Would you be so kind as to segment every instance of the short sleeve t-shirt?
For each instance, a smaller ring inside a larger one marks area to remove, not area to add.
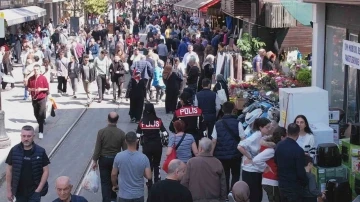
[[[259,62],[260,64],[260,69],[262,69],[262,59],[260,55],[256,55],[253,60],[252,64],[254,72],[257,72],[256,63]]]
[[[184,139],[181,143],[177,150],[176,149],[177,158],[185,163],[192,157],[192,152],[191,154],[192,148],[192,143],[196,141],[195,140],[194,137],[190,134],[186,134]],[[182,136],[177,136],[171,135],[169,138],[169,140],[168,147],[172,147],[174,145],[176,146],[179,142],[181,140]]]
[[[15,195],[29,197],[33,194],[36,188],[37,188],[34,182],[32,175],[33,175],[32,170],[32,165],[31,160],[32,150],[24,150],[24,155],[23,162],[21,170],[20,178],[17,193],[12,193]],[[51,163],[50,162],[48,157],[46,153],[44,152],[42,156],[42,166],[44,167]],[[12,154],[13,150],[11,149],[6,159],[5,163],[11,166],[12,166],[13,163],[12,158]]]
[[[136,199],[144,196],[144,172],[146,168],[150,168],[150,164],[148,158],[142,153],[138,151],[134,152],[126,150],[117,154],[114,160],[113,167],[119,170],[118,180],[119,188],[118,197],[125,199]]]

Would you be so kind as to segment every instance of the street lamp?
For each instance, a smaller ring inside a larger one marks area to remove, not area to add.
[[[11,144],[11,142],[9,138],[6,133],[5,126],[5,113],[2,109],[1,90],[0,92],[0,149],[3,149],[9,147]]]

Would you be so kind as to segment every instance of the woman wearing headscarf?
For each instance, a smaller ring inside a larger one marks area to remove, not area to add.
[[[198,85],[198,91],[202,90],[202,86],[201,83],[204,78],[208,78],[211,82],[214,71],[214,61],[215,57],[214,56],[210,54],[205,59],[201,69],[201,74]]]
[[[154,183],[160,180],[160,164],[162,152],[162,146],[167,144],[168,133],[165,128],[161,119],[157,117],[154,107],[153,103],[146,103],[144,108],[143,117],[140,121],[136,131],[138,137],[140,137],[140,143],[142,146],[142,150],[144,154],[149,158],[151,170],[154,172]],[[153,181],[149,179],[147,183],[148,188],[151,188]]]
[[[129,82],[126,94],[126,98],[130,98],[130,108],[129,113],[131,120],[132,123],[139,123],[143,109],[145,94],[146,96],[146,84],[144,79],[141,79],[141,73],[138,69],[133,71],[133,76]]]
[[[166,95],[165,100],[165,105],[166,113],[173,113],[176,109],[177,102],[180,91],[181,86],[182,78],[181,74],[175,71],[173,71],[173,69],[171,65],[167,65],[164,70],[163,73],[163,79],[166,86],[166,90],[165,91]]]
[[[224,89],[225,93],[227,97],[227,101],[229,101],[229,93],[227,83],[222,74],[218,74],[216,77],[216,83],[213,89],[213,90],[216,94],[219,90]],[[218,115],[217,119],[219,120],[223,115],[223,113],[221,109],[218,114]]]
[[[228,196],[229,202],[250,202],[250,191],[249,186],[245,183],[247,182],[241,181],[239,181],[235,183],[232,189],[232,191]]]

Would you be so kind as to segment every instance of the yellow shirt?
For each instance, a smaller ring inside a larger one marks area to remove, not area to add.
[[[166,38],[170,38],[170,35],[172,31],[172,29],[166,29],[165,32],[165,36]]]

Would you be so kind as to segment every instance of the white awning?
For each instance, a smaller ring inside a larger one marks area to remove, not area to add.
[[[28,6],[30,7],[25,7],[9,9],[5,9],[0,11],[0,12],[4,13],[4,18],[6,21],[8,26],[12,26],[13,25],[22,23],[34,20],[45,15],[46,15],[46,10],[36,6]]]

